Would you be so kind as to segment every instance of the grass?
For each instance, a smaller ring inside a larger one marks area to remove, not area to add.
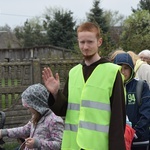
[[[8,107],[12,105],[12,94],[8,94],[7,101],[7,105],[6,102],[6,95],[4,94],[2,94],[1,99],[1,108],[4,109],[7,107]],[[13,98],[14,97],[13,99],[17,99],[18,95],[19,94],[14,94]]]
[[[8,107],[12,105],[12,94],[8,94],[7,98],[5,94],[2,94],[0,100],[1,98],[1,108],[4,109],[8,106]],[[7,79],[6,81],[3,77],[3,79],[1,79],[1,83],[2,87],[11,87],[13,84],[13,86],[17,86],[18,84],[18,80],[16,79],[11,80],[13,79]],[[15,100],[18,96],[18,94],[15,94],[13,96]],[[7,103],[6,105],[6,101],[7,99]],[[7,84],[6,82],[7,80]]]
[[[17,142],[15,143],[5,143],[3,146],[4,149],[7,150],[15,150],[15,147],[16,149],[19,145]]]
[[[13,79],[7,79],[7,84],[9,87],[13,85],[16,86],[18,85],[18,80],[16,79],[11,80]],[[6,85],[6,81],[3,77],[3,79],[1,79],[2,87],[5,87]],[[11,83],[14,82],[13,84]]]

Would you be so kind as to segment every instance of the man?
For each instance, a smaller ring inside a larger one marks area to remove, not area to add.
[[[150,50],[146,49],[147,50],[143,50],[138,54],[141,59],[142,60],[148,63],[149,65],[150,63]]]
[[[59,89],[60,83],[58,74],[54,77],[52,72],[50,68],[44,68],[42,77],[46,87],[51,92],[50,97],[54,97],[53,101],[49,101],[49,107],[58,115],[65,116],[65,127],[61,149],[64,150],[88,150],[86,149],[95,150],[125,150],[124,132],[126,119],[124,90],[122,77],[120,71],[120,67],[114,64],[110,63],[104,58],[99,55],[98,50],[102,43],[101,33],[99,28],[95,23],[87,22],[80,25],[77,30],[77,35],[79,47],[84,58],[83,63],[76,66],[71,69],[69,73],[69,76],[64,88],[63,93],[61,93]]]

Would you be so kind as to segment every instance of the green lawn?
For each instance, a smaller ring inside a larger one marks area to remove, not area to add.
[[[17,79],[11,80],[13,79],[4,80],[6,79],[1,79],[1,83],[2,87],[6,87],[6,84],[9,88],[10,87],[13,85],[13,86],[17,86],[18,84],[18,80]],[[2,109],[5,109],[7,107],[6,104],[6,95],[4,94],[2,94],[0,99],[1,101]],[[8,94],[7,103],[8,106],[11,106],[12,105],[12,94]],[[14,98],[15,100],[18,96],[18,94],[16,94],[13,96]],[[6,82],[7,80],[7,84]]]
[[[17,148],[19,144],[17,142],[15,143],[5,143],[3,146],[4,149],[5,147],[5,150],[15,150],[15,148]]]
[[[16,86],[18,85],[18,80],[17,79],[11,80],[13,79],[8,79],[6,84],[6,80],[5,79],[1,79],[2,87],[5,87],[7,84],[9,87],[12,86],[12,82],[14,82],[13,85]]]

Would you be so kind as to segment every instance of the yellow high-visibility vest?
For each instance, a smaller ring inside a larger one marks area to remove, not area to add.
[[[119,66],[111,63],[105,63],[97,66],[92,73],[85,83],[82,70],[82,65],[80,64],[71,69],[69,73],[68,98],[68,105],[67,112],[65,120],[65,128],[62,141],[62,145],[61,150],[80,150],[81,148],[87,150],[109,150],[108,143],[108,135],[110,120],[111,111],[110,108],[110,96],[111,98],[113,88],[117,73],[120,68]]]

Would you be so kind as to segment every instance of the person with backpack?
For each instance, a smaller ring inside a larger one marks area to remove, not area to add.
[[[131,121],[133,129],[135,130],[135,135],[133,141],[134,142],[139,142],[148,141],[149,137],[150,116],[150,91],[147,82],[144,82],[143,85],[143,89],[141,93],[141,103],[139,106],[139,102],[137,100],[137,88],[138,80],[134,78],[135,75],[133,62],[131,56],[127,53],[120,53],[122,54],[117,54],[114,59],[114,63],[122,66],[121,71],[124,76],[125,80],[125,83],[124,83],[126,90],[126,113],[129,119],[129,121]],[[147,149],[146,145],[145,147],[143,146],[142,148],[139,144],[139,148],[138,146],[136,147],[132,146],[131,149],[132,150],[145,150]]]

